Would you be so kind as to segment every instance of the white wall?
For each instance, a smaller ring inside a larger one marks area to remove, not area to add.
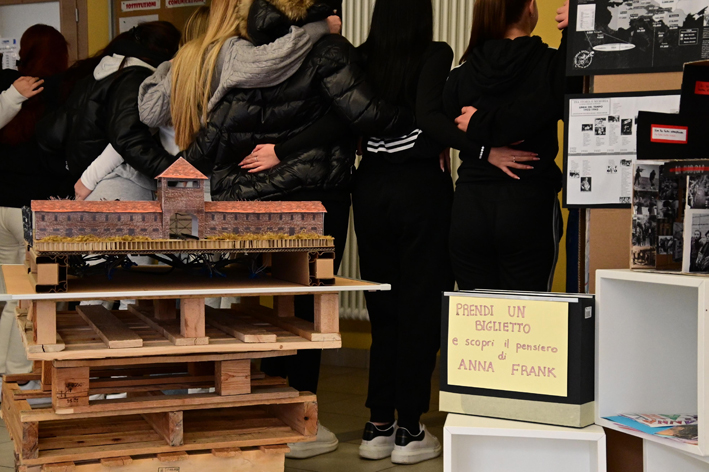
[[[60,8],[58,1],[0,6],[0,37],[7,38],[15,38],[19,40],[26,29],[36,24],[45,24],[53,27],[60,31]]]

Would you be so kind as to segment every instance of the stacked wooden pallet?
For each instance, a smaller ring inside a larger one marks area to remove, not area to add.
[[[302,349],[340,348],[339,319],[339,291],[381,290],[389,287],[337,278],[332,286],[310,286],[266,277],[254,280],[208,280],[191,277],[192,285],[179,277],[146,276],[137,282],[73,280],[67,293],[35,294],[23,266],[3,266],[4,281],[13,298],[18,300],[17,319],[30,359],[37,361],[32,374],[5,377],[2,390],[2,413],[14,443],[18,469],[27,472],[75,470],[79,472],[98,471],[109,465],[115,471],[202,471],[206,470],[283,472],[286,444],[314,440],[317,432],[317,403],[315,395],[290,389],[282,378],[268,378],[253,367],[261,358],[291,355]],[[310,323],[295,317],[294,295],[313,294],[316,320]],[[127,311],[109,310],[100,305],[79,305],[67,311],[62,303],[96,300],[134,300]],[[206,297],[241,295],[242,299],[230,309],[213,309],[205,305]],[[273,308],[260,305],[261,295],[274,295]],[[20,386],[32,380],[32,389]]]

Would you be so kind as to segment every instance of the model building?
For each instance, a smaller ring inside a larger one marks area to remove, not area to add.
[[[135,236],[158,240],[170,240],[170,222],[178,214],[188,214],[192,216],[192,236],[199,239],[215,238],[225,234],[236,235],[270,233],[292,236],[305,232],[323,236],[325,207],[319,202],[205,202],[203,182],[208,179],[181,157],[157,178],[157,201],[85,201],[63,200],[33,201],[31,209],[33,213],[32,224],[34,241],[38,241],[51,236],[70,238],[91,235],[102,238],[121,236]]]

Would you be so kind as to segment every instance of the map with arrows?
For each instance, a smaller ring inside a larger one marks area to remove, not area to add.
[[[624,1],[602,0],[578,0],[571,7],[569,43],[568,71],[570,75],[586,75],[673,71],[681,70],[684,63],[709,58],[709,0],[628,0]]]

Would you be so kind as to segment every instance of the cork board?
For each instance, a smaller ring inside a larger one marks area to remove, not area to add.
[[[589,238],[589,257],[590,293],[595,293],[595,276],[597,269],[628,269],[630,264],[631,239],[631,209],[591,209],[588,224]],[[671,73],[661,73],[626,75],[597,76],[593,78],[593,93],[608,93],[642,91],[676,90],[681,88],[682,76],[681,71]]]
[[[142,19],[144,21],[153,21],[157,20],[170,22],[182,31],[185,23],[195,10],[203,4],[209,4],[209,0],[147,0],[143,1],[123,0],[112,0],[112,4],[114,35],[115,37],[124,30],[129,29]]]

